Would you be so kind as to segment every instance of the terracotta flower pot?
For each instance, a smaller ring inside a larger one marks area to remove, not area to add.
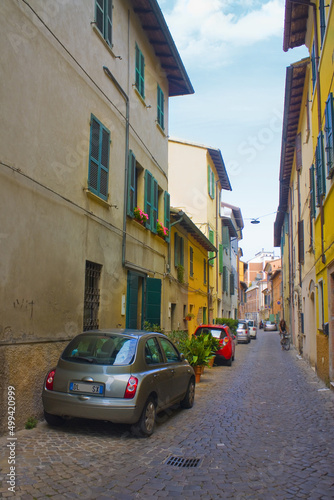
[[[201,376],[202,372],[202,367],[198,365],[197,365],[193,367],[194,369],[195,375],[195,379],[196,383],[199,383],[200,381]]]

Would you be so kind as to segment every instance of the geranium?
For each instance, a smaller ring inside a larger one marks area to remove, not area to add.
[[[145,223],[149,220],[148,214],[144,213],[139,207],[135,207],[134,210],[134,218],[138,221],[144,224]]]
[[[160,236],[164,238],[168,236],[168,228],[163,225],[158,219],[157,221],[157,234]]]

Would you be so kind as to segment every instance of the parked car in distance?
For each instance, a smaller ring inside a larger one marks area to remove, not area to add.
[[[194,335],[197,336],[204,334],[211,333],[213,337],[219,339],[220,349],[216,351],[215,356],[215,361],[222,361],[226,362],[228,366],[231,366],[235,358],[235,337],[230,331],[229,327],[226,325],[213,324],[215,325],[202,325],[196,328]]]
[[[256,324],[254,320],[246,320],[248,324],[250,335],[251,339],[256,339],[257,335],[257,331]]]
[[[277,329],[277,325],[274,323],[269,322],[271,321],[266,321],[264,325],[264,331],[276,331]]]
[[[249,330],[248,323],[244,320],[239,320],[238,326],[237,329],[237,335],[238,343],[249,343],[251,339]]]
[[[195,388],[195,378],[193,369],[174,345],[165,335],[159,333],[133,330],[108,329],[104,330],[87,331],[77,336],[70,342],[61,355],[56,367],[49,371],[46,377],[42,393],[45,419],[50,425],[60,425],[68,418],[74,417],[109,421],[113,423],[131,424],[134,434],[148,436],[153,433],[157,413],[177,403],[186,408],[191,408],[194,402]]]

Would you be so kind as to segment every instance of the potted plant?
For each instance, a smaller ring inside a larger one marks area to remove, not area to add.
[[[134,210],[134,219],[141,224],[144,225],[148,220],[149,219],[148,214],[144,213],[139,207],[135,207]]]
[[[158,219],[157,221],[157,233],[161,238],[165,239],[168,235],[168,228],[163,225]]]
[[[195,315],[191,313],[187,313],[184,319],[187,321],[189,321],[195,317]]]
[[[200,377],[203,371],[203,367],[208,365],[210,357],[212,356],[211,351],[211,343],[208,342],[207,335],[201,335],[197,337],[193,336],[184,343],[184,354],[189,363],[193,367],[197,384],[200,380]]]

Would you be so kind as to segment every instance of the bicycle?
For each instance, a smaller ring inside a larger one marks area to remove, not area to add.
[[[282,350],[284,350],[288,351],[290,348],[290,334],[289,336],[288,332],[282,332],[281,334],[281,338],[280,342],[281,344]]]

